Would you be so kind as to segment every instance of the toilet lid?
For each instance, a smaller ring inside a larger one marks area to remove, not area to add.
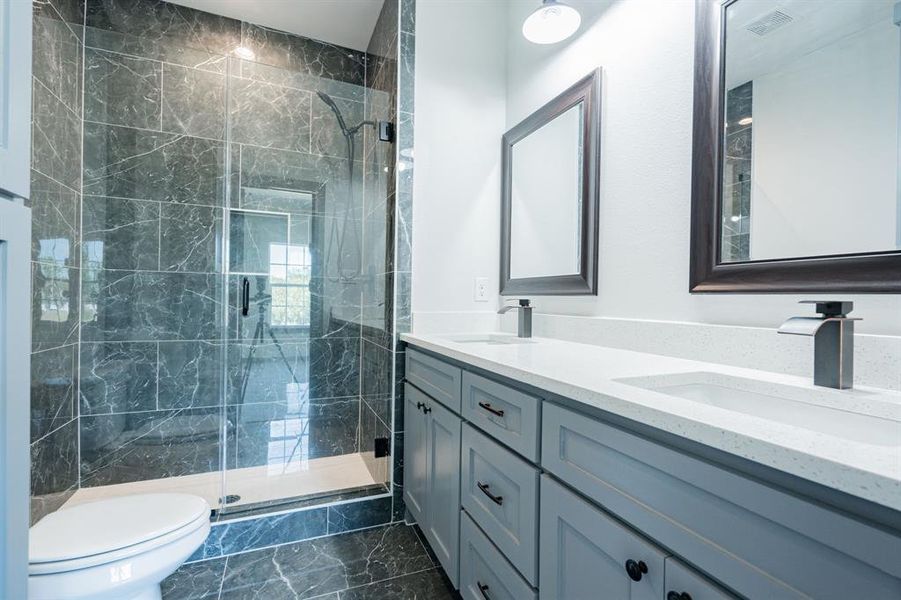
[[[186,526],[204,516],[209,516],[210,507],[203,498],[187,494],[162,493],[158,494],[142,494],[96,501],[59,510],[46,516],[30,529],[29,560],[30,564],[64,561],[111,552],[160,537]]]

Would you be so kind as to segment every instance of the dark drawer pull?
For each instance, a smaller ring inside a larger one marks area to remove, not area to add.
[[[483,402],[478,402],[478,406],[487,411],[499,417],[503,417],[506,411],[502,410],[493,408],[491,404]]]
[[[625,568],[628,575],[632,580],[637,582],[641,580],[643,574],[648,574],[648,567],[644,561],[637,561],[630,559],[625,562]]]
[[[686,592],[681,592],[681,593],[674,591],[669,591],[667,594],[667,600],[693,600],[690,594]]]
[[[488,594],[489,587],[487,584],[483,584],[479,581],[477,581],[477,585],[480,592],[482,596],[485,600],[490,600],[490,596]]]
[[[477,482],[477,487],[497,505],[503,505],[503,497],[494,495],[489,491],[490,487],[488,484],[484,484],[480,482]]]

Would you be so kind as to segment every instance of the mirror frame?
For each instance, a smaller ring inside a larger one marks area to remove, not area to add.
[[[693,142],[692,159],[690,293],[773,293],[812,292],[901,293],[901,249],[891,251],[725,263],[721,262],[721,238],[720,234],[722,174],[723,128],[724,123],[725,17],[727,7],[738,0],[696,0]]]
[[[597,281],[599,218],[600,151],[601,69],[597,68],[504,134],[502,141],[501,232],[500,275],[500,294],[504,296],[549,295],[597,295],[598,285]],[[511,279],[512,192],[513,146],[579,103],[583,103],[582,136],[582,180],[581,185],[582,207],[580,220],[581,248],[579,272],[574,274],[556,275]]]

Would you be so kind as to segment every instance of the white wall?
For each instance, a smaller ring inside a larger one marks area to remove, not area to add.
[[[429,314],[451,312],[473,313],[491,327],[496,320],[499,261],[499,226],[500,146],[504,128],[505,93],[504,4],[487,0],[426,0],[417,3],[416,25],[415,128],[415,161],[413,227],[413,293],[414,329],[429,318]],[[489,278],[489,302],[474,302],[474,277]]]
[[[753,259],[891,250],[896,248],[898,220],[897,210],[899,56],[901,52],[899,28],[888,18],[753,79],[753,105],[750,251]]]
[[[512,126],[596,66],[603,66],[599,293],[598,297],[566,298],[537,297],[534,303],[540,313],[775,327],[789,316],[810,313],[811,308],[798,306],[799,295],[689,295],[688,290],[694,3],[688,0],[619,0],[614,2],[572,1],[583,13],[583,25],[577,37],[561,45],[542,47],[525,42],[518,29],[534,3],[514,1],[509,8],[506,68],[507,90],[506,111],[498,105],[499,90],[488,79],[504,66],[489,26],[470,12],[478,2],[440,2],[433,0],[418,3],[417,17],[416,194],[414,202],[414,330],[418,330],[419,310],[470,311],[479,305],[472,303],[472,277],[490,275],[493,287],[497,276],[499,182],[496,173],[499,142],[504,126],[496,126],[492,118]],[[855,301],[855,315],[864,318],[857,331],[901,336],[901,296],[839,296]],[[433,123],[445,110],[461,120],[445,126],[456,132],[449,134]],[[493,13],[497,2],[487,0],[480,3]],[[423,154],[431,154],[430,164],[423,169]],[[470,89],[453,89],[456,84],[477,86]],[[456,34],[465,34],[466,40],[454,40]]]

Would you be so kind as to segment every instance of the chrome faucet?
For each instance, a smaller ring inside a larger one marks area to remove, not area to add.
[[[853,365],[854,321],[861,320],[847,317],[854,307],[851,301],[801,301],[802,304],[815,304],[818,317],[791,317],[778,328],[778,333],[783,334],[814,336],[814,384],[837,389],[849,389],[853,387]]]
[[[503,314],[514,309],[519,309],[518,324],[518,330],[517,335],[521,338],[532,338],[532,307],[528,299],[520,299],[518,305],[507,305],[502,307],[497,314]]]

